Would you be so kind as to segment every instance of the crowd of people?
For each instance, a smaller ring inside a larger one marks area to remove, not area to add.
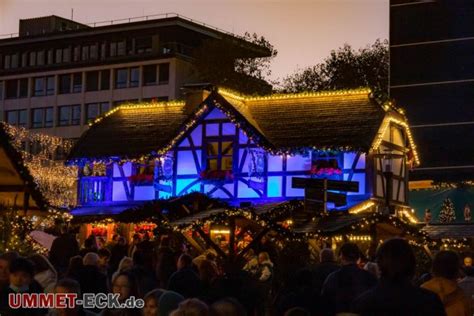
[[[415,279],[416,257],[411,247],[406,240],[398,238],[388,240],[380,245],[372,261],[361,263],[361,251],[355,243],[346,243],[341,246],[337,258],[331,247],[320,250],[320,263],[309,264],[299,269],[279,287],[275,286],[278,252],[267,238],[245,254],[245,260],[240,270],[229,272],[214,250],[210,249],[201,254],[194,255],[187,249],[175,249],[166,235],[159,240],[151,240],[148,235],[134,235],[129,244],[123,236],[115,235],[110,243],[93,236],[88,237],[80,249],[74,236],[65,232],[53,242],[48,256],[36,254],[23,258],[13,251],[0,255],[0,315],[63,316],[95,315],[194,316],[283,315],[287,316],[324,315],[440,315],[456,316],[473,315],[474,275],[470,258],[465,258],[463,265],[457,253],[450,251],[439,251],[433,259],[431,271]],[[79,296],[83,293],[115,293],[121,303],[132,297],[143,299],[144,308],[96,308],[88,309],[78,306],[72,309],[10,309],[7,297],[11,293],[74,293]]]

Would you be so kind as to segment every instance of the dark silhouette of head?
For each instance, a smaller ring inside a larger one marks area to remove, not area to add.
[[[341,246],[339,253],[340,258],[341,256],[341,261],[343,261],[343,263],[356,263],[357,261],[360,257],[361,253],[357,245],[353,243],[346,243]]]
[[[434,276],[439,277],[443,277],[451,280],[455,280],[459,277],[461,265],[459,257],[456,252],[450,251],[439,251],[435,256],[432,267],[432,272]]]
[[[415,256],[410,246],[406,240],[399,238],[393,238],[384,242],[379,248],[376,255],[376,259],[382,278],[392,281],[404,281],[409,280],[413,277],[415,273],[416,261]]]

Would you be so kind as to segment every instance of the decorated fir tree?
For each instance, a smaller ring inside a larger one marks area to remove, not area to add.
[[[446,198],[443,203],[439,216],[439,222],[442,223],[450,223],[454,221],[456,219],[454,205],[450,199]]]

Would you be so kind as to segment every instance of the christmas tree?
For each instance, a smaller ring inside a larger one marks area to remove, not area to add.
[[[448,223],[452,222],[456,219],[455,214],[454,204],[452,202],[449,198],[446,198],[443,203],[439,216],[439,222],[442,223]]]

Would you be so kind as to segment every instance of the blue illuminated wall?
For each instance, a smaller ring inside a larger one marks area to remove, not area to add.
[[[196,191],[209,194],[215,197],[226,199],[235,204],[245,201],[257,202],[276,201],[304,196],[304,190],[291,188],[292,177],[309,177],[311,169],[315,162],[335,163],[341,173],[329,177],[333,179],[347,180],[359,182],[359,193],[350,193],[349,202],[363,199],[370,195],[366,183],[366,175],[365,155],[351,152],[332,153],[328,157],[326,153],[313,153],[309,152],[305,155],[272,155],[259,148],[218,109],[214,107],[199,123],[177,146],[167,153],[166,157],[169,161],[166,177],[157,177],[156,169],[152,181],[137,183],[136,173],[141,169],[129,162],[122,165],[115,164],[109,168],[109,183],[112,187],[110,199],[104,202],[112,203],[142,201],[181,195]],[[224,179],[218,179],[208,174],[210,170],[219,170],[227,175]]]

